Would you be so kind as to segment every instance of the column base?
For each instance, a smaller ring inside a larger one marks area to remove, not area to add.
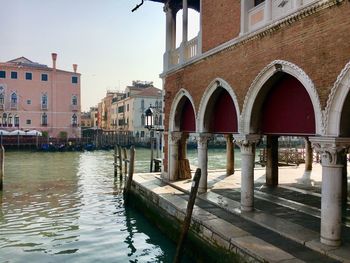
[[[320,241],[323,244],[328,245],[326,246],[339,247],[341,244],[341,240],[333,240],[325,238],[321,236]]]
[[[206,193],[207,192],[207,188],[203,188],[199,187],[198,189],[198,193]]]
[[[250,212],[254,210],[254,207],[250,206],[242,206],[241,204],[241,211],[248,212]]]

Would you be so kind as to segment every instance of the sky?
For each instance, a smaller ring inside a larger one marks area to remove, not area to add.
[[[163,56],[165,49],[165,15],[162,4],[149,1],[145,1],[143,5],[135,12],[130,12],[142,0],[0,0],[0,15],[1,19],[0,34],[0,61],[3,62],[23,56],[35,62],[52,66],[51,53],[57,53],[57,68],[64,70],[73,71],[72,64],[78,64],[78,72],[82,74],[81,81],[81,96],[82,110],[85,111],[94,106],[105,96],[107,90],[124,90],[126,86],[131,84],[133,80],[152,81],[157,88],[162,88],[162,82],[159,76],[163,68]],[[198,15],[190,11],[189,39],[198,33]],[[178,25],[181,24],[181,12],[177,15]],[[181,28],[177,27],[177,35],[181,35]]]

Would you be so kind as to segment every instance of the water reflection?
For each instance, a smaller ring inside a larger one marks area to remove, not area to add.
[[[174,245],[145,220],[141,215],[131,208],[125,209],[122,193],[123,182],[114,177],[112,152],[102,152],[70,153],[40,153],[8,152],[6,158],[4,192],[0,194],[0,262],[136,262],[171,262],[174,251]],[[147,170],[149,162],[149,155],[141,149],[137,151],[140,161],[138,168]],[[143,169],[140,163],[148,164]]]

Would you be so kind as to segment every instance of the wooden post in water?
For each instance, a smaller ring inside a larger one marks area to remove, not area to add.
[[[5,151],[3,146],[1,144],[0,153],[0,191],[4,190],[3,189],[3,185],[4,171],[4,165]]]
[[[115,145],[114,150],[114,175],[116,178],[118,171],[118,147],[119,146]]]
[[[122,146],[118,145],[118,152],[119,168],[119,175],[121,180],[123,176],[123,170],[122,172],[123,168],[122,170],[123,165],[122,160],[122,152],[121,147]]]
[[[126,176],[128,174],[128,170],[127,161],[128,163],[127,156],[127,151],[125,147],[123,149],[123,154],[124,168],[124,172]]]
[[[151,152],[150,167],[150,172],[153,172],[153,167],[154,151],[154,146],[153,139],[151,136],[150,140],[151,146]]]
[[[183,253],[184,246],[184,242],[187,236],[188,231],[190,226],[193,208],[198,190],[200,178],[201,176],[201,169],[197,168],[193,179],[189,200],[187,206],[186,215],[184,221],[183,226],[178,243],[176,252],[175,257],[173,263],[177,263],[181,262],[181,257]]]
[[[133,177],[134,169],[135,151],[135,150],[134,146],[131,146],[130,150],[130,154],[129,167],[127,181],[125,191],[126,196],[129,192],[130,191]]]

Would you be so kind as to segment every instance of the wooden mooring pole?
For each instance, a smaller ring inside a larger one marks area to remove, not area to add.
[[[192,184],[189,200],[187,206],[186,215],[184,221],[183,226],[178,243],[176,252],[175,257],[173,263],[177,263],[181,262],[181,258],[183,253],[184,247],[184,243],[190,226],[193,208],[195,203],[196,196],[198,191],[199,183],[201,175],[201,169],[197,167]]]
[[[3,189],[3,185],[4,171],[4,166],[5,152],[4,148],[1,144],[0,153],[0,191],[4,190]]]
[[[130,150],[130,154],[129,165],[127,181],[125,189],[125,194],[128,195],[129,191],[130,191],[133,177],[134,169],[135,151],[135,150],[134,146],[131,146]]]

